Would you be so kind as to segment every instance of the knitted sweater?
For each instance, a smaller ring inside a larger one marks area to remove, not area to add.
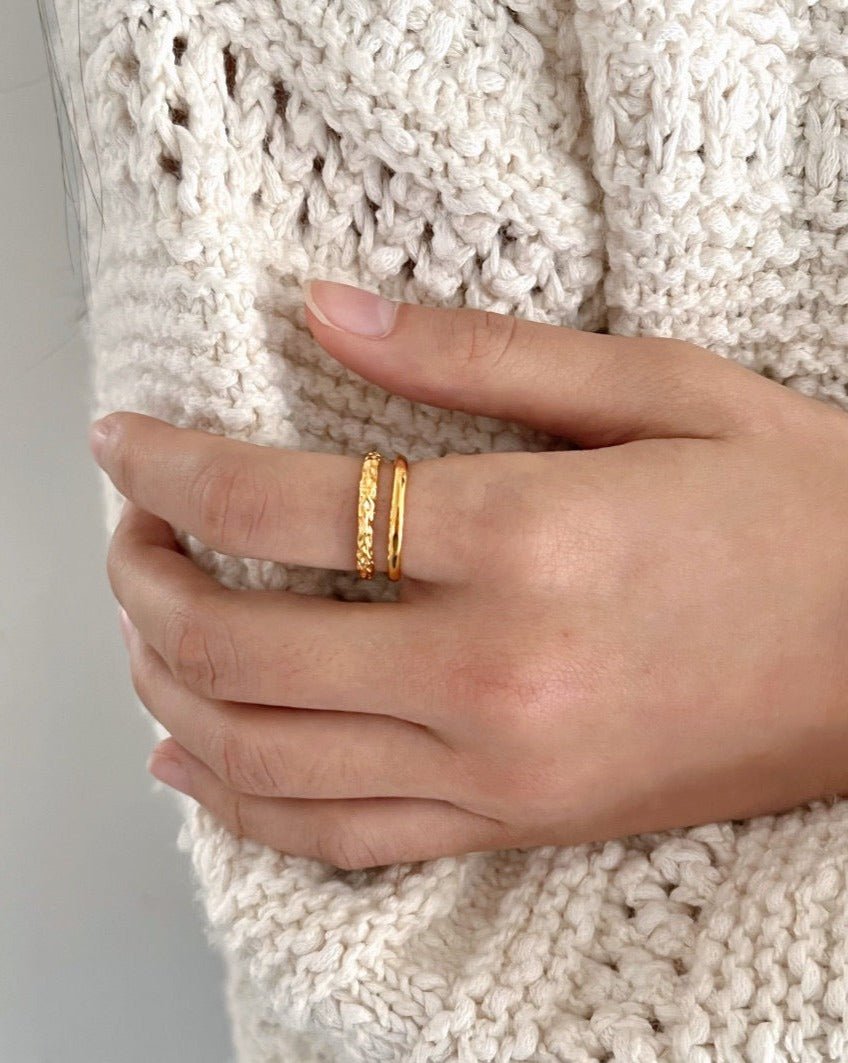
[[[300,284],[308,276],[342,280],[412,303],[473,306],[588,331],[666,336],[692,341],[825,402],[848,409],[848,3],[844,0],[190,0],[55,0],[57,67],[80,151],[79,192],[88,267],[94,417],[120,408],[271,446],[361,454],[372,445],[417,459],[455,452],[549,449],[558,442],[518,424],[412,403],[359,378],[325,352],[306,329]],[[234,837],[193,799],[177,796],[185,817],[177,842],[190,857],[211,943],[226,959],[235,1056],[240,1063],[513,1063],[708,1063],[815,1063],[848,1059],[848,800],[824,799],[781,813],[566,847],[479,853],[351,872]],[[230,587],[280,588],[350,599],[390,600],[398,587],[385,579],[225,556],[184,535],[194,561]],[[104,482],[107,529],[118,521],[120,496]]]

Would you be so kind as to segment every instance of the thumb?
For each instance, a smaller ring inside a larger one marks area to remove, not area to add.
[[[758,375],[709,351],[685,341],[659,337],[624,337],[578,331],[471,308],[442,308],[387,301],[356,287],[313,279],[303,286],[308,325],[317,341],[336,359],[386,390],[418,402],[526,424],[586,447],[607,446],[637,439],[681,436],[708,437],[744,429],[757,397],[750,394]]]

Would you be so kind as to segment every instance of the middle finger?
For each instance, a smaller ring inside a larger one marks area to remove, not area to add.
[[[168,523],[128,502],[110,544],[107,567],[113,592],[144,639],[164,659],[177,681],[193,692],[209,698],[273,705],[393,715],[425,726],[446,724],[445,674],[450,674],[448,633],[434,619],[426,602],[348,602],[285,591],[230,590],[195,565],[181,550]]]

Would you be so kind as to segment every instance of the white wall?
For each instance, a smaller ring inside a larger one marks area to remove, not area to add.
[[[101,516],[97,469],[87,449],[89,367],[76,325],[83,304],[68,249],[58,138],[35,1],[0,4],[0,451],[0,1059],[5,1063],[224,1063],[232,1057],[219,959],[204,940],[200,908],[194,903],[189,858],[175,850],[179,820],[175,796],[155,787],[144,768],[155,739],[151,725],[136,705],[105,567],[106,537]]]

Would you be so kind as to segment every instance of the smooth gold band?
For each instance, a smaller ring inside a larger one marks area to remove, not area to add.
[[[401,579],[401,557],[405,496],[408,477],[408,461],[401,455],[397,455],[394,460],[393,467],[393,478],[388,533],[388,550],[387,559],[389,579],[395,581]]]
[[[373,547],[373,522],[378,483],[378,475],[381,456],[377,451],[370,451],[364,456],[360,479],[357,516],[358,522],[356,552],[356,565],[359,577],[363,579],[372,579],[375,570]]]

